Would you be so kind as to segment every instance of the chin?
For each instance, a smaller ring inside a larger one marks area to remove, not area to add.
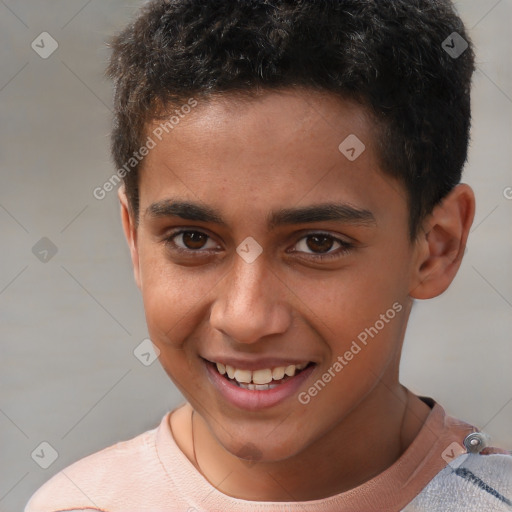
[[[264,439],[260,439],[257,443],[248,439],[244,441],[240,441],[236,444],[231,442],[229,446],[224,446],[225,449],[238,458],[250,465],[257,463],[270,463],[285,460],[295,455],[301,451],[302,445],[300,441],[294,442],[288,438],[283,444],[278,440],[274,443],[268,442]]]

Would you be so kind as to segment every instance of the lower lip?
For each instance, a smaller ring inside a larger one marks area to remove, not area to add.
[[[303,383],[307,380],[314,370],[316,365],[311,365],[292,378],[288,379],[284,382],[275,388],[261,391],[244,389],[233,384],[224,377],[219,374],[212,364],[205,362],[209,379],[216,388],[225,399],[236,407],[250,411],[254,411],[272,407],[295,394]]]

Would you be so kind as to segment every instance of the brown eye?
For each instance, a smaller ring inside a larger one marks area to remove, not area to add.
[[[166,238],[166,244],[169,248],[178,252],[201,253],[206,253],[210,250],[219,248],[218,246],[210,236],[200,231],[190,230],[182,230]]]
[[[332,237],[324,235],[312,235],[307,237],[306,246],[314,252],[319,252],[321,253],[329,251],[332,248],[334,241]]]
[[[201,249],[205,244],[208,237],[203,233],[191,231],[186,232],[182,233],[182,240],[184,245],[189,249]]]
[[[350,252],[353,248],[353,244],[340,239],[329,234],[319,232],[307,235],[300,239],[295,246],[295,250],[291,252],[305,255],[310,258],[318,260],[324,260],[332,258],[338,258],[343,256]]]

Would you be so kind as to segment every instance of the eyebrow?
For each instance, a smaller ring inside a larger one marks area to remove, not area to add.
[[[311,205],[305,207],[281,209],[271,212],[267,219],[268,230],[272,230],[279,226],[327,221],[336,221],[354,225],[375,226],[377,221],[370,210],[357,208],[347,203],[335,203],[331,202]],[[151,204],[146,210],[145,215],[154,218],[177,217],[187,220],[216,224],[222,226],[227,226],[219,211],[208,206],[189,201],[175,200],[171,198]]]

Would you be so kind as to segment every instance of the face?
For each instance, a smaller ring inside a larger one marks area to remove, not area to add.
[[[407,318],[415,246],[408,239],[408,209],[404,187],[381,172],[374,148],[372,126],[362,107],[325,94],[290,90],[267,93],[253,100],[218,99],[199,104],[160,139],[146,157],[140,177],[140,209],[138,226],[133,229],[132,254],[137,282],[142,292],[150,338],[160,351],[160,361],[168,375],[207,424],[212,434],[227,451],[234,454],[251,445],[263,460],[279,460],[295,455],[330,431],[377,389],[381,378],[396,376],[400,349]],[[234,367],[237,379],[263,383],[273,377],[271,389],[245,389],[219,373],[214,362]],[[296,374],[277,381],[284,370]]]

